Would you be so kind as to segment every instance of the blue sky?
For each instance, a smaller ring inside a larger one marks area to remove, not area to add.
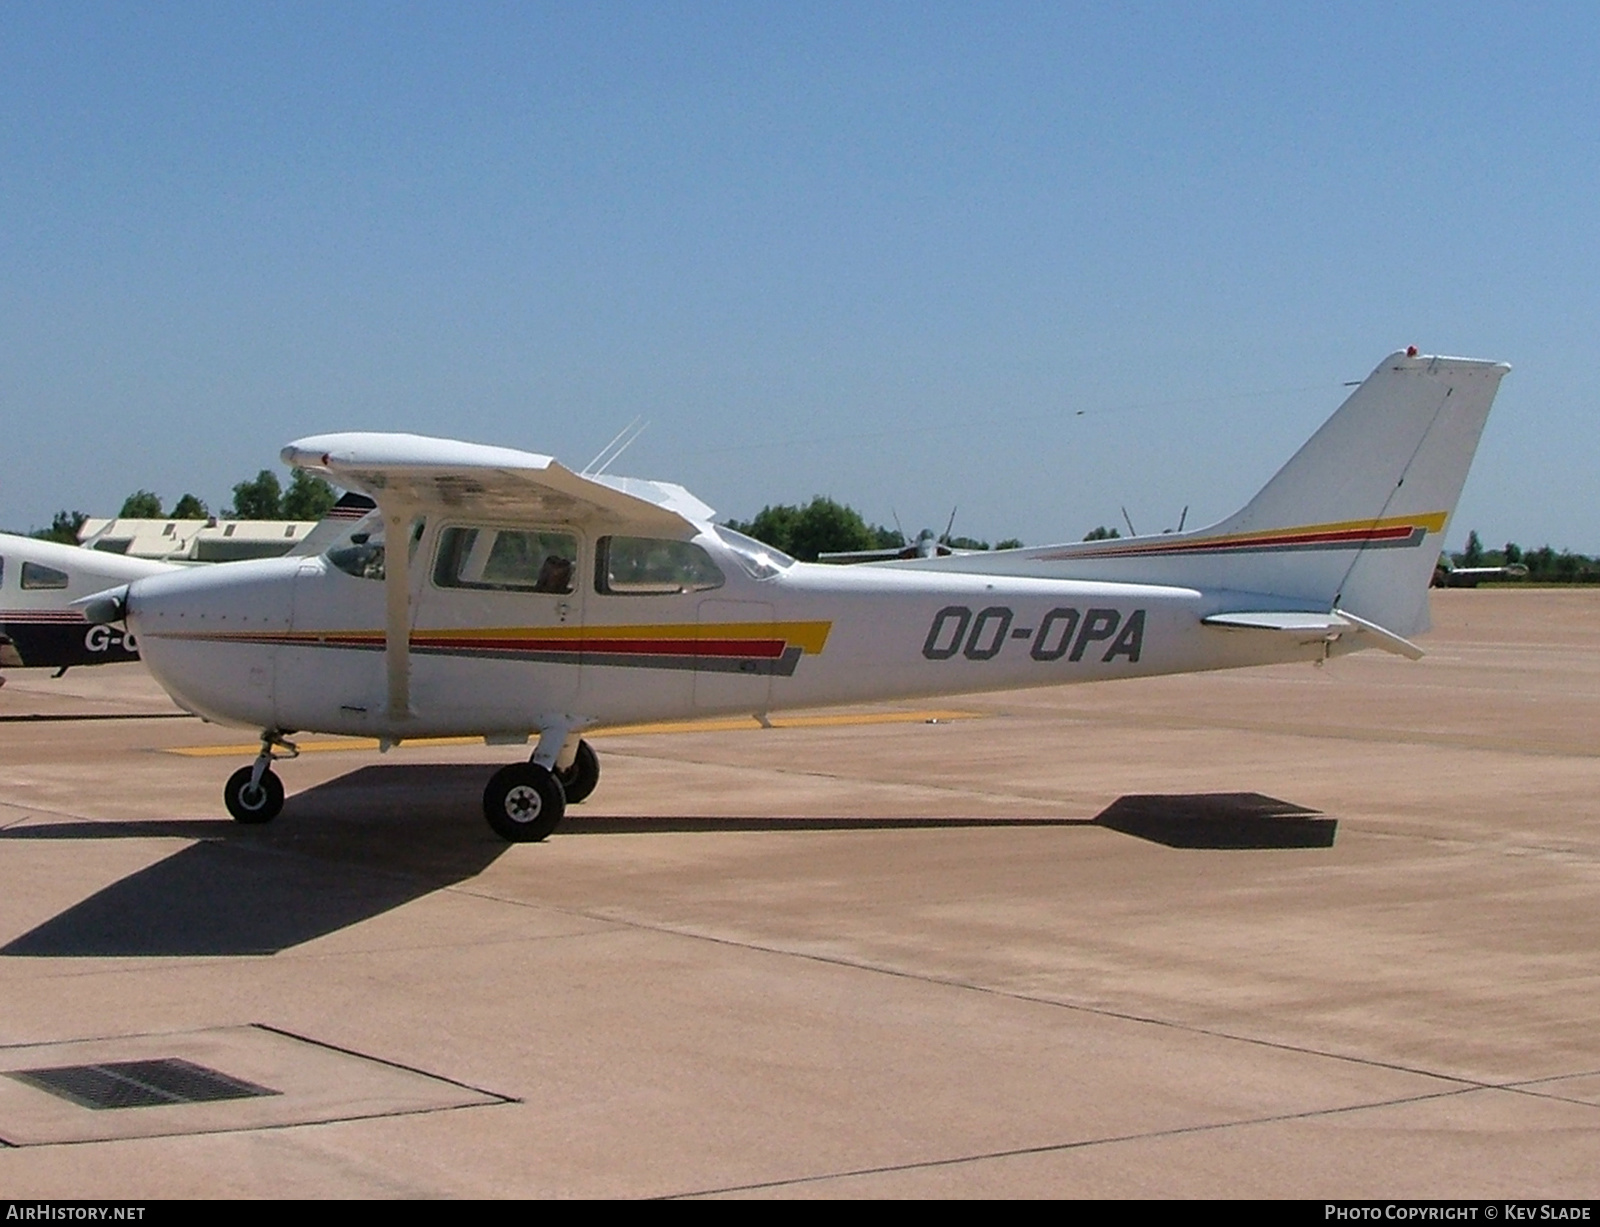
[[[1069,540],[1128,511],[1141,531],[1220,518],[1245,500],[1388,351],[1405,346],[1512,361],[1451,535],[1600,552],[1594,505],[1600,372],[1600,11],[1589,6],[1217,6],[621,4],[617,6],[285,4],[259,5],[0,5],[0,526],[41,525],[63,506],[110,515],[132,489],[197,493],[217,508],[292,437],[337,429],[410,430],[545,451],[579,467],[636,415],[651,423],[616,470],[682,482],[726,516],[831,493],[878,521],[940,528],[956,503],[958,533]]]

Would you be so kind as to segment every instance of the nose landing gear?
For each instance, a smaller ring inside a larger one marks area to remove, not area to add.
[[[507,765],[492,776],[483,794],[483,810],[488,823],[502,838],[514,842],[536,842],[546,839],[560,823],[567,805],[581,802],[592,793],[599,779],[598,757],[590,744],[564,729],[548,729],[529,762]],[[268,823],[281,812],[285,796],[282,782],[270,768],[274,760],[298,757],[299,749],[279,730],[265,730],[261,737],[261,750],[253,764],[238,769],[224,787],[224,802],[233,819],[246,824]],[[565,766],[559,761],[571,754]]]
[[[252,781],[256,771],[252,765],[237,769],[224,786],[224,801],[229,812],[236,821],[247,824],[259,824],[271,821],[281,810],[284,800],[284,790],[281,780],[269,769],[262,772],[259,781]]]
[[[243,824],[259,824],[269,822],[281,811],[284,800],[284,789],[281,781],[271,769],[271,763],[276,759],[291,759],[298,756],[298,748],[277,730],[265,730],[261,737],[261,751],[253,764],[239,769],[229,779],[224,788],[224,802],[231,816]],[[277,748],[283,753],[273,753]]]

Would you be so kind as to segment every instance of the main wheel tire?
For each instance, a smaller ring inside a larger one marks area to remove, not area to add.
[[[263,773],[258,786],[252,787],[253,766],[239,768],[227,781],[224,791],[225,804],[233,819],[246,824],[260,824],[269,822],[279,814],[284,802],[284,789],[280,780],[270,768]]]
[[[518,763],[503,768],[493,775],[484,791],[483,806],[485,818],[498,835],[511,842],[534,842],[544,840],[558,825],[564,813],[566,798],[560,782],[553,773],[533,763]]]
[[[572,767],[554,772],[562,784],[567,804],[579,804],[592,794],[599,780],[600,770],[597,754],[586,740],[580,740]]]

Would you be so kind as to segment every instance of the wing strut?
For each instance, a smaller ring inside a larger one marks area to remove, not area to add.
[[[386,601],[385,656],[388,696],[388,716],[391,721],[402,721],[410,717],[409,686],[409,643],[411,624],[409,567],[410,556],[411,507],[386,504],[383,508],[385,531],[385,591]]]

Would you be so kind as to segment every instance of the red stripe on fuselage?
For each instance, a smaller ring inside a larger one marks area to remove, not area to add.
[[[431,635],[412,635],[411,645],[418,649],[479,651],[579,653],[594,656],[617,655],[684,657],[704,656],[734,658],[780,659],[787,645],[783,640],[642,639],[620,638],[615,639],[518,637],[514,638],[455,637]]]

